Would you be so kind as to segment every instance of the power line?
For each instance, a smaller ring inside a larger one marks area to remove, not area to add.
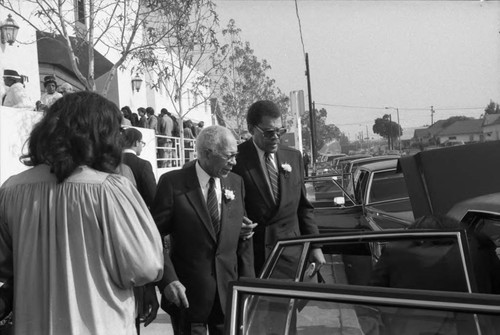
[[[387,108],[383,107],[363,106],[350,105],[330,104],[324,103],[320,103],[316,102],[316,105],[326,106],[333,107],[352,108],[367,109],[380,110],[384,110]],[[435,112],[436,111],[461,110],[484,110],[486,107],[446,107],[440,108],[433,104]],[[426,107],[398,107],[400,111],[404,110],[423,111],[429,111],[432,106]]]

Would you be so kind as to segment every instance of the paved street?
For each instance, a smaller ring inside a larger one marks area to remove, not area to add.
[[[146,327],[141,327],[141,335],[173,335],[173,332],[169,317],[164,311],[160,309],[158,313],[157,317],[154,322]]]
[[[173,335],[173,332],[171,324],[169,315],[160,308],[158,311],[157,317],[152,324],[148,325],[148,327],[144,327],[141,324],[141,335]],[[161,302],[161,297],[159,293],[157,289],[158,301]]]

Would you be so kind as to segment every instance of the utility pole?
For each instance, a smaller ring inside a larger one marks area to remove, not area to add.
[[[310,119],[311,142],[311,152],[313,172],[315,175],[316,168],[315,170],[316,156],[316,149],[315,120],[315,116],[312,97],[310,79],[309,63],[308,52],[305,55],[306,68],[306,72],[308,95],[308,99]]]
[[[389,128],[389,150],[393,150],[393,146],[392,131],[393,127],[392,126],[392,114],[389,114],[390,119]]]
[[[433,124],[433,114],[435,113],[435,109],[434,111],[433,106],[430,106],[431,116],[431,127]]]

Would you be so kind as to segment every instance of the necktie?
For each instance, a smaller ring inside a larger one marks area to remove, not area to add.
[[[211,177],[209,180],[209,184],[207,200],[207,205],[211,220],[216,236],[218,236],[220,228],[218,203],[216,194],[215,189],[215,182],[214,178]]]
[[[274,197],[275,202],[278,203],[279,199],[278,175],[277,171],[272,161],[271,156],[269,153],[265,153],[265,160],[271,185],[271,187]]]

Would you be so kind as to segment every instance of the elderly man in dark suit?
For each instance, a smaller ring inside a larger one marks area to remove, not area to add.
[[[245,193],[242,178],[230,172],[236,162],[237,146],[235,138],[228,129],[220,126],[210,126],[200,132],[197,143],[198,160],[182,169],[165,173],[160,179],[152,211],[161,235],[169,235],[171,244],[169,255],[165,257],[164,276],[158,285],[163,294],[162,306],[170,314],[175,334],[206,334],[207,326],[210,334],[222,334],[224,326],[224,315],[227,292],[229,282],[243,276],[254,277],[252,240],[240,237],[243,222]]]
[[[246,199],[245,203],[247,215],[251,221],[259,222],[254,234],[254,261],[256,274],[261,271],[266,258],[278,239],[318,233],[318,229],[314,220],[314,208],[307,199],[304,183],[304,166],[300,152],[294,149],[279,144],[280,136],[287,131],[282,127],[281,112],[277,105],[270,101],[258,101],[251,105],[247,114],[247,125],[252,138],[238,145],[238,161],[233,171],[244,179],[246,194]],[[325,259],[320,248],[314,248],[311,255],[314,261],[320,266],[325,263]],[[282,255],[282,259],[291,266],[289,271],[284,268],[280,270],[292,272],[297,260],[297,255]],[[292,274],[284,273],[284,277]]]
[[[124,147],[122,159],[123,163],[130,167],[134,175],[138,190],[146,204],[150,209],[156,192],[156,181],[151,164],[150,162],[139,157],[145,144],[142,140],[142,133],[138,130],[134,128],[128,128],[123,131],[123,136]]]

